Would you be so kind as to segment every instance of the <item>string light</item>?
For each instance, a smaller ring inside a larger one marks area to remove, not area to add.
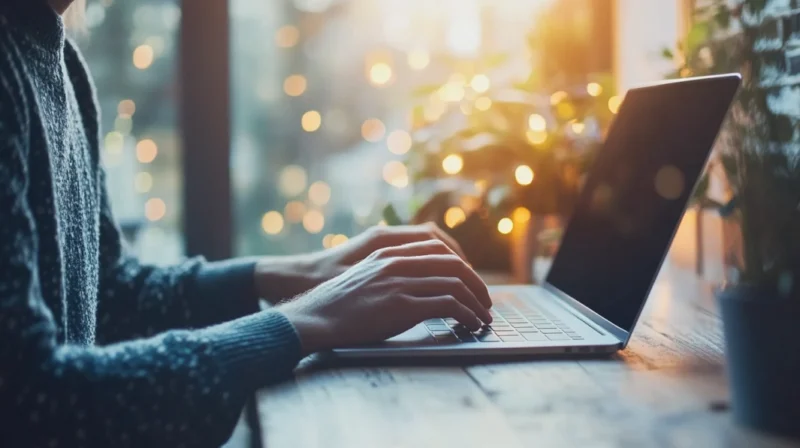
[[[323,237],[322,244],[325,249],[328,249],[332,247],[332,239],[338,235],[332,234],[328,234]]]
[[[614,114],[618,113],[622,103],[622,97],[618,96],[612,96],[608,101],[608,107],[610,111]]]
[[[547,127],[547,123],[545,118],[539,114],[531,114],[528,121],[529,127],[532,131],[539,132],[545,131]]]
[[[366,140],[370,142],[377,142],[381,140],[385,134],[386,129],[385,126],[381,120],[373,118],[364,121],[361,128],[362,137]]]
[[[157,156],[158,148],[156,144],[153,140],[149,139],[144,139],[137,143],[136,149],[136,153],[137,159],[140,163],[147,164],[153,162]]]
[[[490,98],[485,96],[483,96],[476,99],[475,104],[475,108],[481,111],[486,111],[490,109],[492,105],[492,102]]]
[[[134,186],[137,192],[141,193],[145,193],[149,192],[152,188],[153,184],[153,179],[152,175],[147,172],[141,172],[136,175],[134,182]]]
[[[530,166],[525,165],[521,165],[516,168],[515,173],[515,178],[518,184],[525,186],[529,185],[533,182],[534,178],[534,173]]]
[[[579,135],[583,133],[585,129],[586,125],[582,122],[575,121],[571,124],[571,128],[574,133]]]
[[[333,236],[330,243],[332,248],[335,247],[339,246],[347,242],[349,238],[345,235],[341,234],[336,234],[338,235]]]
[[[303,75],[295,74],[287,77],[284,82],[284,91],[288,96],[296,97],[302,95],[306,91],[307,85],[307,80]]]
[[[490,79],[486,75],[482,74],[477,74],[471,79],[470,85],[474,91],[479,93],[483,93],[489,90],[491,83]]]
[[[136,105],[134,101],[129,99],[120,101],[117,109],[119,117],[131,117],[135,114],[136,110]]]
[[[466,220],[466,215],[463,209],[459,207],[450,207],[445,213],[444,217],[445,225],[450,228],[454,228]]]
[[[593,82],[592,82],[587,85],[587,92],[590,96],[597,97],[601,95],[603,91],[602,87],[599,83]]]
[[[303,202],[297,201],[291,201],[286,204],[284,211],[285,216],[287,221],[291,223],[297,223],[301,222],[307,210],[306,206]]]
[[[303,218],[303,225],[306,231],[312,234],[316,234],[322,231],[324,227],[325,223],[325,219],[321,212],[317,210],[309,210]]]
[[[149,45],[146,44],[138,46],[134,51],[133,54],[133,63],[135,67],[141,70],[145,70],[151,66],[153,62],[155,57],[153,48]]]
[[[455,154],[451,154],[444,158],[442,162],[442,166],[445,173],[453,175],[458,174],[463,168],[463,158],[459,155]]]
[[[320,128],[322,120],[321,116],[319,112],[314,110],[305,112],[301,119],[301,124],[303,129],[307,132],[315,132]]]
[[[513,212],[512,216],[514,222],[519,223],[525,223],[529,221],[531,217],[531,213],[530,210],[524,207],[517,207]]]
[[[164,218],[166,214],[166,204],[162,199],[158,198],[152,198],[145,202],[145,215],[147,219],[153,222],[158,221]]]
[[[298,43],[300,35],[298,28],[294,26],[290,25],[286,25],[276,30],[275,40],[278,47],[285,48],[289,48],[294,47]]]
[[[556,105],[565,100],[568,96],[567,92],[563,91],[558,91],[552,94],[550,99],[551,105]]]
[[[392,69],[390,65],[384,62],[379,62],[371,66],[369,74],[370,80],[374,85],[378,86],[382,86],[387,84],[392,78]]]
[[[402,162],[396,161],[389,161],[384,165],[382,173],[383,175],[383,179],[389,184],[398,188],[403,188],[407,187],[409,183],[409,179],[407,167]]]
[[[527,131],[526,134],[528,140],[531,144],[538,145],[547,141],[548,135],[545,131]]]
[[[308,196],[310,201],[315,204],[319,206],[323,206],[327,204],[331,197],[331,189],[328,184],[322,181],[317,181],[312,184],[309,188]]]
[[[274,235],[279,234],[283,230],[284,226],[284,219],[280,212],[276,211],[271,211],[264,214],[261,221],[263,231],[270,235]]]
[[[498,223],[497,228],[500,233],[505,235],[509,234],[513,231],[514,225],[513,221],[509,218],[506,217],[501,219]]]
[[[430,57],[427,51],[423,50],[413,50],[408,54],[408,58],[407,58],[409,66],[414,70],[423,70],[429,65],[430,61]]]
[[[284,167],[279,175],[278,183],[280,191],[286,196],[291,197],[301,194],[305,189],[307,182],[307,175],[305,169],[296,165],[289,165]]]
[[[387,146],[390,152],[397,155],[402,155],[407,153],[411,148],[413,144],[412,138],[408,132],[401,130],[395,130],[388,135],[387,140]]]

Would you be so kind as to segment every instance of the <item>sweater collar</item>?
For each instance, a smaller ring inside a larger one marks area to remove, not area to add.
[[[48,50],[59,51],[63,50],[65,39],[65,27],[62,17],[54,11],[50,5],[44,0],[6,0],[0,2],[0,15],[5,16],[10,25],[23,31],[37,44]]]

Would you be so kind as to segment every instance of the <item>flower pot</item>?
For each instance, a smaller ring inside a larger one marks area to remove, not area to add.
[[[765,432],[796,438],[800,437],[800,335],[797,330],[800,322],[800,303],[796,300],[778,299],[775,291],[744,285],[717,292],[724,327],[725,345],[734,419],[742,425]]]

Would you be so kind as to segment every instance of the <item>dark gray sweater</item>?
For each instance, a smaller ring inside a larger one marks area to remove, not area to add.
[[[230,433],[247,397],[256,389],[289,375],[301,356],[300,342],[290,322],[279,312],[258,312],[253,283],[253,262],[207,263],[198,258],[170,268],[145,267],[126,251],[109,206],[99,156],[98,111],[89,75],[75,47],[66,39],[62,19],[42,0],[0,0],[0,445],[33,447],[210,446],[222,444]]]

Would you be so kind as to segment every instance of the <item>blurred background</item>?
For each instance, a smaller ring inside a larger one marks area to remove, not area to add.
[[[392,204],[402,219],[410,219],[440,191],[459,192],[436,209],[434,219],[451,229],[461,225],[479,208],[484,230],[499,238],[537,214],[568,216],[568,207],[559,207],[571,194],[627,89],[636,84],[662,79],[675,65],[663,55],[687,30],[692,0],[232,0],[228,2],[229,47],[228,64],[230,117],[223,110],[218,119],[230,126],[230,158],[231,255],[284,254],[317,250],[339,244],[372,225],[383,224],[385,205]],[[87,36],[78,37],[96,79],[103,116],[103,157],[116,214],[145,261],[171,263],[187,254],[185,227],[203,215],[186,215],[183,166],[200,149],[184,147],[179,114],[182,2],[166,0],[89,0]],[[498,147],[509,151],[500,165],[485,166],[487,150]],[[529,203],[519,192],[540,197],[559,191],[550,201]],[[497,246],[507,260],[508,243]]]

